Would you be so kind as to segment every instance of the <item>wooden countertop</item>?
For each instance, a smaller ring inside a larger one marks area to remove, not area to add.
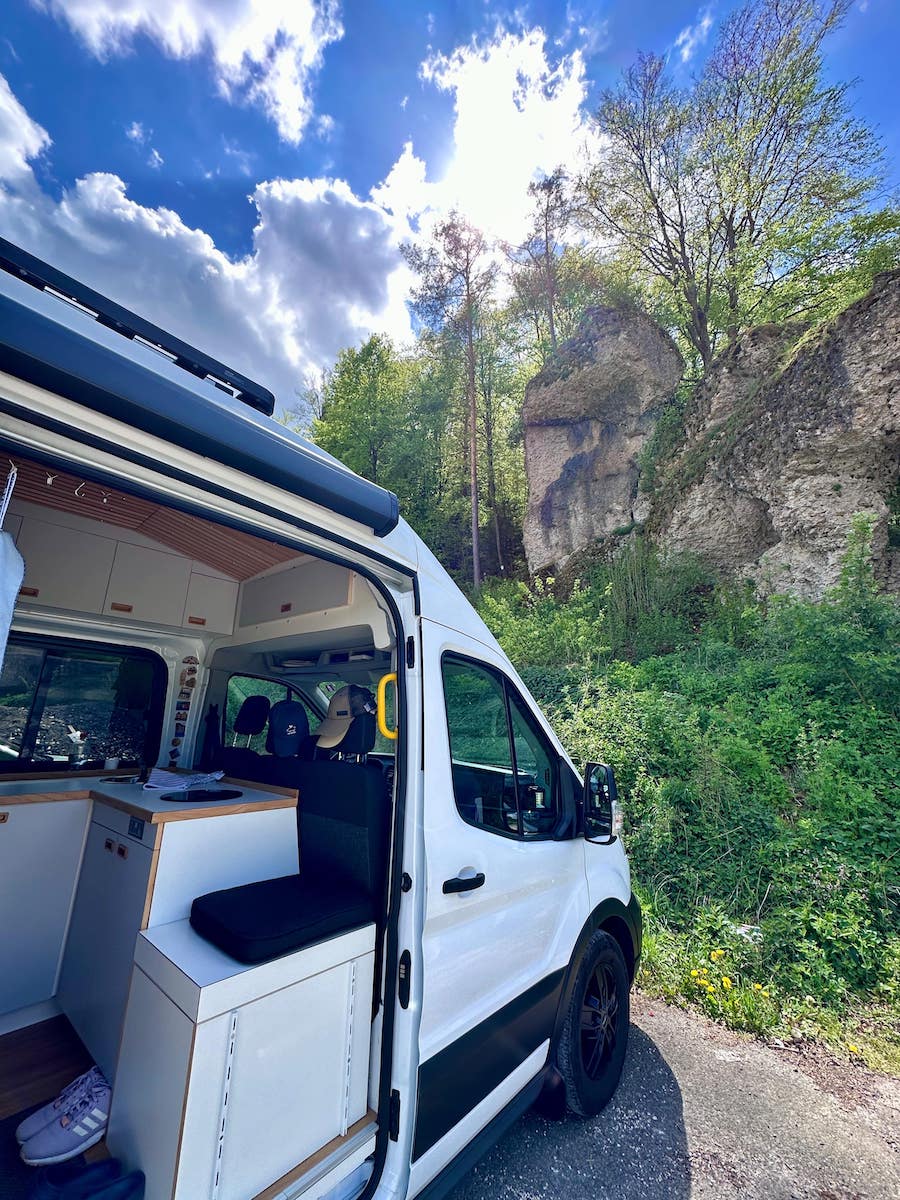
[[[64,778],[5,781],[0,778],[0,808],[21,804],[89,799],[109,805],[128,814],[155,824],[276,809],[293,808],[297,805],[297,791],[224,778],[219,785],[237,788],[242,792],[241,797],[223,801],[188,802],[163,800],[166,791],[146,790],[139,784],[108,781],[96,776],[85,778]]]

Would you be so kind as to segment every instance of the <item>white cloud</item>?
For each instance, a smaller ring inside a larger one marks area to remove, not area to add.
[[[696,23],[685,27],[679,34],[675,42],[675,47],[680,53],[681,62],[686,64],[691,60],[697,51],[705,44],[713,24],[712,9],[708,7],[698,11]]]
[[[157,170],[163,165],[164,159],[156,148],[151,148],[147,162],[152,169]]]
[[[52,143],[48,133],[38,124],[32,120],[12,92],[4,76],[0,75],[0,184],[4,182],[27,184],[33,179],[29,163]]]
[[[133,121],[126,129],[126,137],[130,140],[141,145],[145,140],[146,136],[143,125],[137,121]]]
[[[400,227],[380,205],[356,198],[347,184],[338,180],[274,180],[257,184],[249,198],[257,214],[250,253],[233,262],[204,230],[190,228],[174,210],[143,206],[130,198],[125,183],[114,174],[94,173],[83,176],[57,200],[39,189],[28,163],[49,144],[48,135],[29,118],[0,75],[0,234],[270,387],[283,407],[292,406],[306,376],[332,364],[339,351],[380,330],[402,341],[411,334],[404,301],[410,277],[399,253]]]
[[[447,55],[433,55],[421,66],[422,81],[454,96],[453,154],[432,183],[426,182],[426,164],[415,155],[413,146],[408,143],[383,184],[372,192],[373,199],[397,213],[415,219],[428,208],[440,213],[456,207],[488,234],[514,241],[524,234],[529,206],[527,186],[534,177],[551,171],[561,162],[575,162],[592,135],[582,110],[586,94],[584,63],[580,49],[562,57],[555,66],[548,61],[545,34],[539,28],[520,32],[498,31],[484,43],[474,42]]]
[[[259,104],[277,126],[281,138],[294,144],[300,141],[313,112],[310,90],[326,47],[343,36],[338,0],[154,0],[151,5],[144,0],[33,0],[40,7],[65,21],[96,56],[102,59],[129,52],[138,34],[149,36],[172,58],[188,58],[209,53],[215,65],[219,88],[229,99]]]

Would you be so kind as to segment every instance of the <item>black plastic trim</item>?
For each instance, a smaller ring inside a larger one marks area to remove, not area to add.
[[[475,1027],[420,1065],[418,1075],[416,1120],[412,1157],[414,1162],[435,1144],[533,1053],[542,1042],[551,1037],[565,970],[559,969],[542,979]]]
[[[545,1068],[533,1080],[529,1082],[455,1158],[417,1195],[417,1200],[440,1200],[451,1192],[463,1178],[524,1113],[535,1103],[545,1084],[549,1069]]]
[[[131,340],[136,336],[162,349],[173,356],[176,364],[197,377],[204,379],[211,376],[235,389],[243,403],[270,417],[274,412],[275,398],[269,390],[229,367],[34,256],[5,239],[0,238],[0,268],[42,291],[48,288],[94,312],[99,323]]]
[[[244,411],[233,397],[211,390],[208,396],[114,350],[0,292],[0,370],[62,396],[190,452],[196,453],[301,497],[373,530],[377,536],[385,536],[399,524],[399,507],[396,495],[315,454],[296,435],[269,418]]]

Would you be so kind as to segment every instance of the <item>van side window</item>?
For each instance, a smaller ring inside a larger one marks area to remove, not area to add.
[[[490,668],[445,654],[442,669],[449,734],[454,795],[460,816],[468,823],[502,835],[532,838],[550,835],[558,822],[559,810],[556,757],[537,730],[521,700],[504,677]]]
[[[0,769],[81,766],[117,757],[122,765],[156,761],[159,745],[166,676],[163,660],[149,651],[117,649],[25,635],[11,636],[0,679]]]

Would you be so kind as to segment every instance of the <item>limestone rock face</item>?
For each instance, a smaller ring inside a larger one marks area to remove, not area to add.
[[[563,562],[574,553],[622,527],[629,527],[643,516],[638,500],[638,455],[654,425],[661,403],[670,396],[684,371],[680,354],[669,336],[649,318],[639,313],[605,307],[589,308],[577,336],[562,346],[555,363],[529,382],[524,398],[525,454],[529,499],[524,528],[524,544],[532,573]]]
[[[874,563],[883,586],[896,591],[900,582],[900,553],[889,545],[889,497],[896,494],[900,461],[900,270],[879,276],[870,294],[848,308],[784,362],[786,339],[792,332],[769,327],[752,331],[714,363],[687,417],[688,439],[654,498],[649,524],[664,546],[696,552],[720,570],[750,577],[761,591],[785,591],[817,599],[836,582],[852,515],[863,510],[875,516]]]

